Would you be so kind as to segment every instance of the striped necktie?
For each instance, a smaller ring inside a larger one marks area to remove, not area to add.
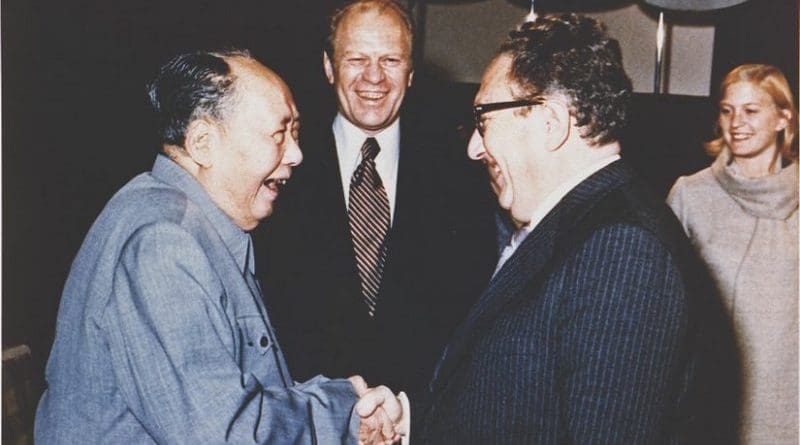
[[[387,254],[387,236],[390,225],[390,209],[387,194],[375,166],[375,158],[381,149],[374,138],[367,138],[361,149],[362,159],[352,177],[350,186],[348,215],[350,231],[354,249],[361,286],[362,295],[367,306],[369,315],[374,317],[380,285]]]

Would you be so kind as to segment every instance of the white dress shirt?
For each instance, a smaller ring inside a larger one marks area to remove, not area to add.
[[[345,201],[349,207],[349,189],[352,176],[362,159],[361,148],[369,135],[346,119],[341,113],[337,113],[332,125]],[[387,194],[390,208],[390,222],[392,222],[395,208],[397,175],[399,159],[400,127],[398,119],[389,126],[373,137],[377,140],[381,150],[375,158],[376,170],[380,176]]]
[[[590,176],[616,160],[620,159],[620,154],[615,154],[602,159],[595,163],[580,171],[575,175],[564,180],[559,186],[546,196],[540,205],[536,208],[531,216],[529,223],[517,230],[511,237],[509,242],[502,251],[494,273],[495,275],[501,269],[505,262],[509,259],[524,240],[536,227],[544,218],[561,200],[567,194],[574,188]]]

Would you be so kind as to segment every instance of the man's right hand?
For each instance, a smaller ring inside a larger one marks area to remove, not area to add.
[[[400,426],[405,418],[401,402],[390,389],[384,386],[369,388],[363,378],[359,376],[354,376],[349,379],[360,399],[355,406],[355,411],[361,418],[361,424],[359,434],[359,445],[366,445],[374,444],[387,445],[397,442],[405,432],[400,430]]]

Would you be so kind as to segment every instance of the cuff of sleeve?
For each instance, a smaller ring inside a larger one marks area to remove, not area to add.
[[[398,400],[400,401],[403,413],[398,425],[398,431],[402,436],[401,441],[401,445],[410,445],[410,423],[411,416],[409,399],[405,393],[401,391],[397,396]]]

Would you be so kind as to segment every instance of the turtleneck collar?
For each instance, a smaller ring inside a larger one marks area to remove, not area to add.
[[[776,173],[767,176],[756,178],[749,178],[741,175],[735,167],[729,150],[725,148],[717,157],[711,166],[711,172],[721,186],[741,207],[745,212],[755,217],[761,218],[783,220],[789,217],[798,207],[798,164],[794,162],[784,167]]]

